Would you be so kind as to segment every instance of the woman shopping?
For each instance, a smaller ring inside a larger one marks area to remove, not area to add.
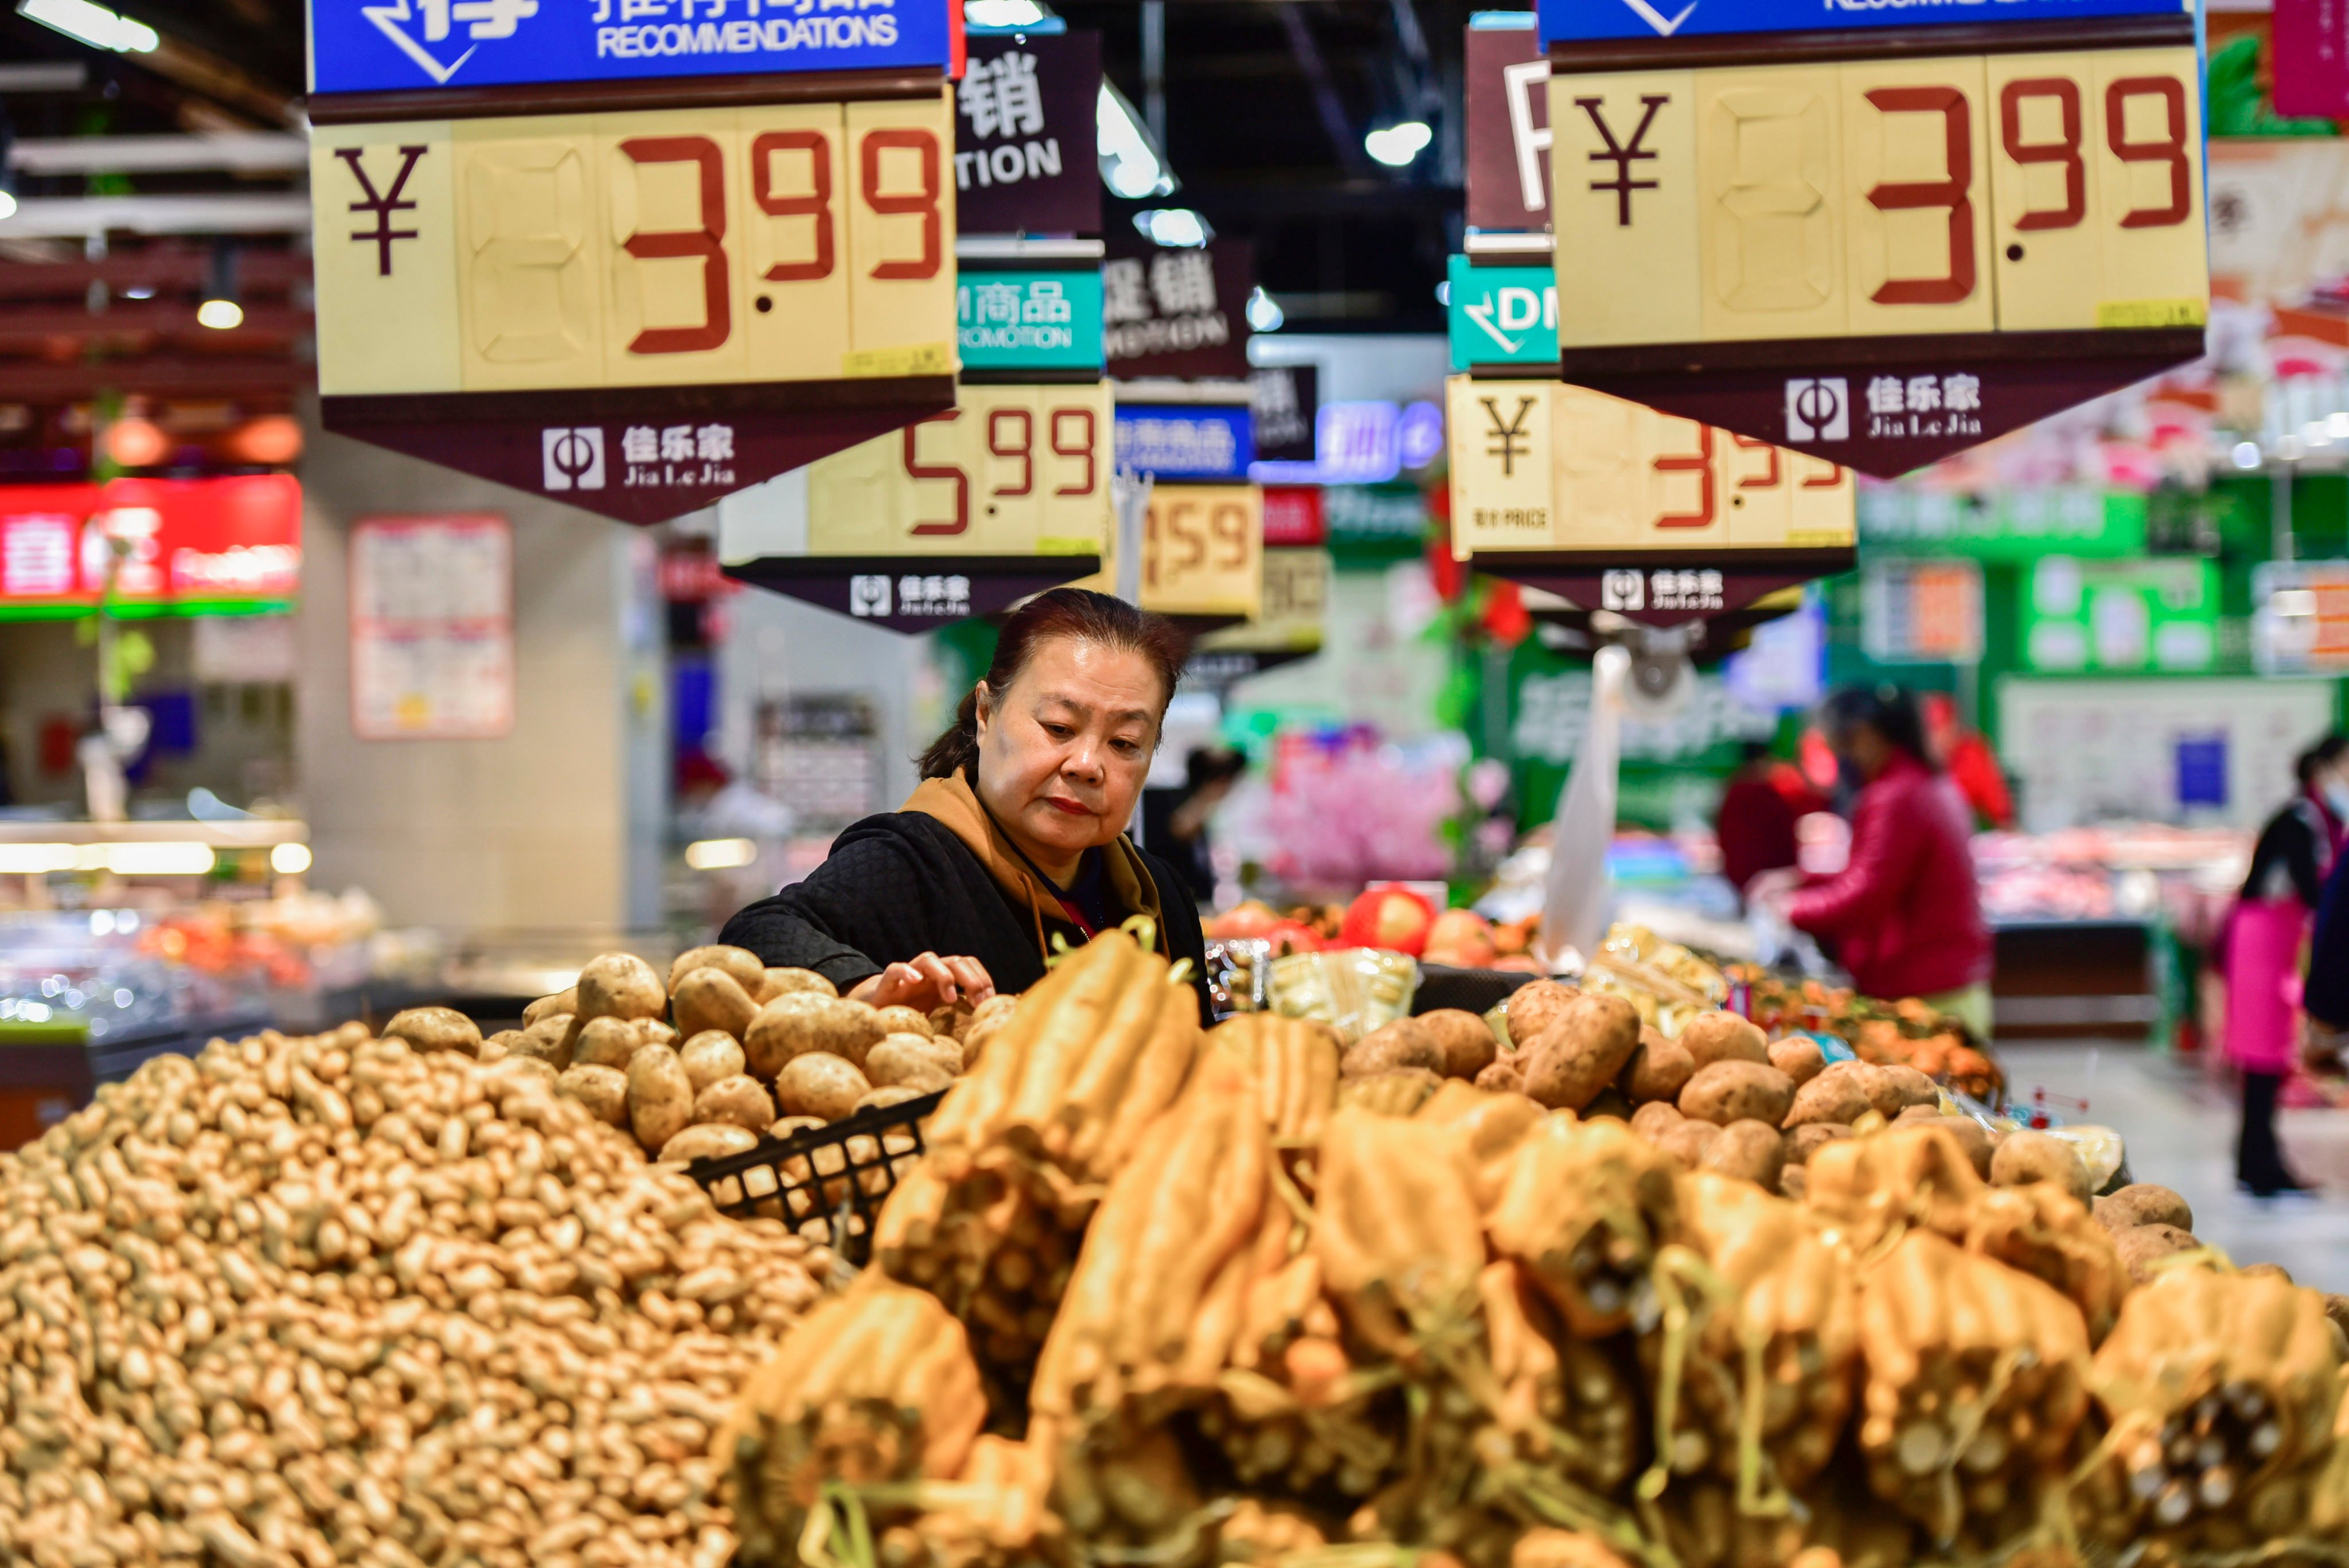
[[[1838,691],[1822,709],[1822,727],[1844,770],[1858,783],[1848,858],[1840,873],[1795,885],[1795,878],[1772,874],[1748,898],[1775,907],[1790,925],[1835,942],[1838,957],[1862,994],[1887,999],[1915,997],[1958,1018],[1983,1043],[1991,1036],[1992,942],[1982,916],[1970,846],[1970,810],[1932,759],[1917,703],[1905,689],[1882,685]]]
[[[854,823],[835,840],[828,858],[803,881],[737,912],[720,936],[773,965],[812,969],[857,999],[925,1008],[1027,989],[1042,978],[1057,936],[1073,947],[1137,914],[1154,921],[1160,952],[1186,960],[1208,1022],[1203,935],[1196,908],[1177,872],[1132,844],[1126,834],[1186,651],[1183,635],[1168,622],[1101,593],[1060,587],[1027,602],[1003,627],[988,672],[962,701],[955,724],[922,757],[922,781],[900,811]]]
[[[2256,843],[2250,867],[2225,932],[2226,1049],[2240,1075],[2242,1115],[2238,1147],[2238,1179],[2255,1198],[2306,1190],[2284,1163],[2274,1132],[2275,1102],[2298,1050],[2300,971],[2302,952],[2327,875],[2338,857],[2349,800],[2349,742],[2332,734],[2301,754],[2294,764],[2299,792],[2267,821]]]

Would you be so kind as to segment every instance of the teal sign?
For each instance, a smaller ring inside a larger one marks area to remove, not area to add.
[[[994,370],[1099,369],[1103,365],[1103,292],[1098,269],[1067,271],[962,272],[957,289],[959,353],[964,369]]]
[[[1451,369],[1462,372],[1474,367],[1522,366],[1555,377],[1559,358],[1556,274],[1548,267],[1473,265],[1464,254],[1449,258],[1447,294]]]

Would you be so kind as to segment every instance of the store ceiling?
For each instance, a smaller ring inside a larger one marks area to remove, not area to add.
[[[1255,241],[1260,282],[1284,305],[1290,330],[1442,330],[1435,293],[1447,253],[1459,245],[1459,67],[1466,0],[1168,0],[1163,26],[1165,151],[1183,188],[1170,202],[1201,210],[1219,234]],[[0,10],[0,60],[83,65],[88,82],[77,92],[0,90],[0,102],[18,139],[283,129],[296,123],[305,67],[299,0],[144,0],[125,8],[164,36],[153,55],[113,56],[89,49],[14,14]],[[257,193],[292,189],[299,173],[187,170],[88,181],[83,176],[19,177],[19,195]],[[1109,76],[1140,107],[1147,104],[1143,6],[1135,0],[1057,0],[1051,7],[1074,26],[1102,31]],[[1366,156],[1361,137],[1371,128],[1414,117],[1434,125],[1436,141],[1409,170],[1389,170]],[[15,241],[0,260],[79,254],[75,242]],[[1126,223],[1138,205],[1110,200],[1113,223]]]

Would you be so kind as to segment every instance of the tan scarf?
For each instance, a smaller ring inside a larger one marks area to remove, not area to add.
[[[1031,868],[980,801],[965,774],[958,772],[951,776],[923,780],[900,809],[930,816],[947,826],[979,860],[1004,892],[1029,908],[1040,959],[1051,957],[1045,927],[1048,919],[1081,937],[1081,931],[1066,917],[1060,893]],[[1123,834],[1103,847],[1107,893],[1113,911],[1145,915],[1163,930],[1164,919],[1158,889],[1130,839]]]

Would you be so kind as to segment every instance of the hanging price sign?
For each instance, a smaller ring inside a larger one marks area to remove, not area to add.
[[[1847,567],[1854,558],[1856,484],[1851,471],[1837,463],[1581,388],[1544,380],[1502,380],[1454,376],[1448,381],[1453,538],[1455,553],[1488,572],[1560,593],[1583,608],[1606,608],[1663,623],[1737,610],[1770,591]]]
[[[950,36],[936,1],[812,29],[785,16],[696,26],[616,26],[597,36],[575,79],[548,79],[573,40],[569,21],[545,25],[539,51],[505,47],[538,6],[367,7],[377,30],[424,29],[392,57],[435,61],[410,87],[378,86],[390,63],[353,75],[357,53],[336,54],[309,102],[322,421],[328,428],[631,522],[657,522],[951,405],[955,368],[954,127],[944,72]],[[435,17],[511,13],[502,31],[450,65],[431,50]],[[794,73],[678,82],[660,78],[758,69]],[[315,0],[328,35],[347,18],[326,0]],[[806,69],[885,63],[895,69]]]
[[[2023,0],[1913,9],[1830,0],[1825,12],[1787,0],[1694,0],[1673,24],[1638,0],[1545,1],[1553,222],[1576,243],[1557,248],[1560,361],[1565,379],[1878,474],[1894,475],[2200,354],[2209,289],[2202,182],[2200,84],[2190,11],[2148,0]]]
[[[1097,570],[1110,533],[1111,407],[1107,383],[1088,385],[964,386],[957,406],[719,502],[720,556],[728,575],[857,618],[911,631],[1006,608],[1021,598]]]

